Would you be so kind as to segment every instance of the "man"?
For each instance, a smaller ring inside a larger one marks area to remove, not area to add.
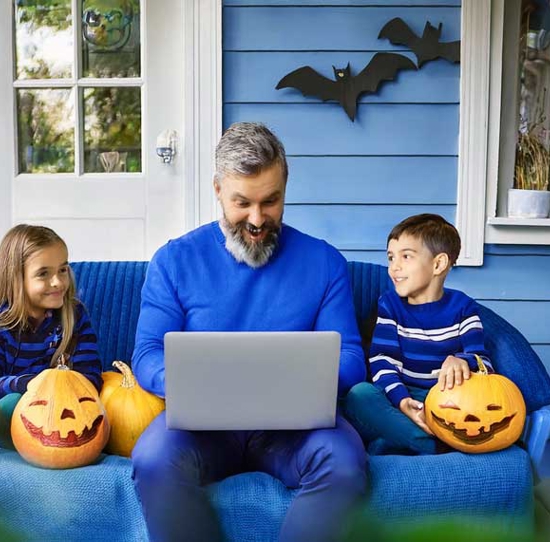
[[[157,252],[150,263],[143,291],[133,362],[134,373],[142,387],[160,396],[165,396],[163,337],[167,331],[281,331],[332,330],[340,332],[342,341],[339,377],[339,395],[343,395],[355,384],[365,379],[364,360],[355,318],[345,259],[334,248],[281,223],[288,172],[284,146],[263,124],[235,123],[225,132],[217,147],[214,186],[224,217],[168,243]],[[364,492],[366,457],[361,440],[349,424],[338,416],[336,428],[305,431],[189,431],[167,430],[164,412],[145,431],[133,451],[134,478],[152,541],[214,542],[221,539],[220,529],[203,486],[242,471],[265,471],[298,492],[288,511],[280,533],[280,542],[320,542],[336,540],[342,517]]]

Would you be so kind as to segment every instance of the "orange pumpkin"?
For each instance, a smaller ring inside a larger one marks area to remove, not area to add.
[[[512,381],[501,375],[488,373],[481,359],[476,355],[479,368],[477,373],[472,372],[469,380],[465,380],[462,385],[440,391],[438,384],[430,390],[425,401],[426,422],[435,435],[450,446],[460,451],[472,453],[481,453],[499,450],[511,445],[521,436],[526,416],[525,402],[519,389]]]
[[[109,371],[102,374],[104,382],[100,397],[105,407],[111,428],[110,436],[105,450],[110,453],[129,457],[135,444],[142,433],[155,417],[166,408],[164,400],[140,387],[128,365],[121,361],[114,361],[113,366],[118,369],[120,373]]]
[[[23,394],[14,411],[11,424],[11,433],[15,447],[22,457],[30,463],[42,467],[56,469],[73,468],[90,464],[99,456],[109,436],[109,424],[105,411],[95,388],[87,378],[78,372],[70,369],[62,356],[59,365],[55,368],[44,370],[29,382],[27,392]]]

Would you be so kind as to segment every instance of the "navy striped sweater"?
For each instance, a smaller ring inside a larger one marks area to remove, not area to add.
[[[474,354],[478,354],[483,360],[489,371],[493,370],[485,349],[482,324],[478,315],[477,302],[458,290],[444,289],[443,297],[438,301],[424,304],[412,305],[392,291],[388,291],[380,297],[378,305],[378,316],[369,353],[369,361],[373,383],[383,391],[394,406],[398,407],[401,400],[410,396],[407,385],[429,389],[436,383],[440,368],[449,354],[464,359],[472,370],[477,370],[478,366]]]
[[[60,319],[60,311],[56,310],[48,312],[45,319],[36,331],[27,330],[23,331],[0,328],[0,398],[12,392],[25,393],[29,380],[45,369],[50,368],[51,359],[62,338],[62,329]],[[89,317],[82,305],[78,304],[75,310],[75,328],[74,333],[78,338],[76,346],[71,356],[72,368],[86,376],[99,391],[102,383],[101,374],[102,369],[97,350],[97,339],[90,322]]]

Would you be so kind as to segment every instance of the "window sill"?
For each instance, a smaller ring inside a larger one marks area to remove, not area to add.
[[[546,227],[550,227],[550,218],[521,218],[499,217],[491,217],[487,219],[487,224],[495,226],[507,226]]]
[[[540,245],[550,245],[550,218],[530,219],[502,217],[488,217],[485,230],[485,243],[496,244]]]

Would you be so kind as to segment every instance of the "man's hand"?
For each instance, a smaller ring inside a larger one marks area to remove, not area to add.
[[[426,423],[425,416],[424,407],[423,403],[415,400],[409,397],[402,399],[399,405],[400,410],[416,424],[428,434],[433,435],[433,433]]]
[[[460,386],[464,380],[468,380],[470,377],[470,369],[466,361],[460,358],[450,355],[449,355],[442,365],[438,379],[438,384],[441,391],[442,391],[446,388],[451,390],[455,385]]]

